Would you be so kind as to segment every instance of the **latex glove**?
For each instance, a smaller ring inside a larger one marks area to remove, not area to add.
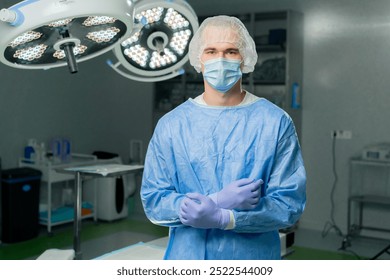
[[[225,229],[230,221],[230,214],[228,210],[219,208],[209,197],[198,193],[188,193],[186,198],[183,199],[181,203],[179,216],[181,221],[184,225],[191,226],[197,228],[214,228]]]
[[[260,199],[261,191],[261,186],[263,183],[262,179],[257,180],[245,178],[233,182],[226,186],[220,191],[215,193],[208,196],[216,203],[218,207],[226,209],[249,210],[254,209],[257,205]]]

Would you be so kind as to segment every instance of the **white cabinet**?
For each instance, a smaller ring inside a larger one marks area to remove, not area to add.
[[[45,225],[49,234],[50,234],[53,226],[71,222],[74,220],[73,215],[73,208],[68,208],[54,209],[52,201],[53,189],[57,183],[65,182],[69,181],[74,184],[75,175],[58,173],[56,170],[68,167],[77,166],[85,164],[92,164],[97,162],[97,157],[92,155],[72,154],[72,158],[69,162],[63,163],[55,163],[50,161],[38,162],[31,162],[30,160],[20,159],[19,164],[20,167],[24,166],[33,168],[42,171],[42,176],[41,180],[44,186],[47,187],[47,211],[40,212],[40,224]],[[92,209],[86,209],[82,218],[94,218],[95,222],[97,219],[96,212]],[[93,206],[96,207],[96,198]]]

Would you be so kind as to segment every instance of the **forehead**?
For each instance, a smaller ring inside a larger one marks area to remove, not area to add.
[[[218,43],[228,43],[232,46],[236,48],[238,39],[237,32],[230,27],[231,26],[226,27],[220,26],[214,26],[210,25],[212,26],[207,26],[204,30],[202,35],[203,45],[207,47],[214,45]]]

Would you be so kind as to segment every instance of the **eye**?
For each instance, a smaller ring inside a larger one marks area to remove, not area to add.
[[[209,50],[205,50],[204,53],[208,55],[215,54],[215,50],[207,49]]]
[[[239,55],[239,51],[237,50],[229,50],[227,53],[227,55],[231,56],[235,56]]]

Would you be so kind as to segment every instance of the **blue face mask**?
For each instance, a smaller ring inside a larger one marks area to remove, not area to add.
[[[240,68],[241,60],[235,60],[220,58],[209,60],[204,63],[204,70],[203,77],[211,87],[220,92],[225,93],[233,87],[242,76],[242,73]]]

